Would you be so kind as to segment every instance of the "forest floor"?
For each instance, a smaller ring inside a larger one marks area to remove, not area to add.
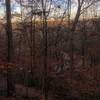
[[[42,94],[42,89],[38,89],[33,87],[27,87],[21,84],[17,84],[16,87],[16,92],[13,97],[0,96],[0,100],[45,100],[44,97],[43,92]],[[48,100],[54,100],[56,99],[53,99],[53,95],[50,93],[48,93]]]

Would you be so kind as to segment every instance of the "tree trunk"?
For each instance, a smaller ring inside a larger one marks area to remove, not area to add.
[[[47,38],[47,22],[46,9],[45,10],[44,6],[43,2],[45,1],[42,0],[43,10],[43,33],[44,39],[43,37],[44,41],[43,40],[44,44],[44,63],[43,76],[43,87],[44,99],[47,100],[48,100],[48,82],[47,75],[48,77],[47,72],[48,72],[47,69],[47,64],[48,54],[47,53],[48,49],[48,45],[47,41],[48,43]]]
[[[71,33],[70,46],[70,50],[71,48],[70,53],[71,63],[70,64],[72,70],[74,68],[72,68],[74,65],[74,48],[73,39],[74,39],[73,35],[76,29],[77,24],[79,20],[81,10],[81,6],[79,5],[77,10],[77,14],[76,15],[73,23],[71,29]]]
[[[81,6],[79,6],[77,10],[77,11],[74,21],[72,25],[71,31],[74,32],[76,28],[77,24],[79,20],[81,10]]]
[[[6,27],[7,41],[7,64],[8,62],[7,67],[7,96],[11,96],[13,93],[14,89],[14,85],[12,80],[12,76],[11,69],[9,69],[9,63],[13,62],[12,61],[13,49],[13,45],[12,34],[12,30],[11,17],[11,9],[10,0],[6,0],[6,14],[7,22]]]

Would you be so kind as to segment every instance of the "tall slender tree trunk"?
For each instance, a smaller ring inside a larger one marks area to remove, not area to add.
[[[44,42],[44,62],[43,75],[43,87],[44,99],[47,100],[48,100],[48,88],[47,75],[47,53],[48,47],[47,43],[48,45],[47,40],[47,22],[46,9],[44,4],[44,0],[42,0],[43,16],[43,34],[44,38],[42,39],[44,39],[43,44]]]
[[[71,31],[74,32],[75,30],[80,17],[81,7],[80,5],[77,10],[77,11],[74,21],[72,25]]]
[[[73,42],[74,38],[74,35],[73,35],[76,29],[76,27],[80,17],[81,7],[79,4],[77,11],[74,21],[71,28],[71,33],[70,46],[70,53],[71,63],[70,64],[71,68],[71,72],[73,70],[74,62],[74,40]]]
[[[32,10],[31,14],[32,12],[31,19],[31,24],[30,22],[31,26],[30,33],[31,43],[31,47],[30,51],[31,55],[31,73],[33,76],[33,73],[34,75],[33,70],[35,66],[35,31],[36,25],[35,27],[36,22],[35,24],[36,20],[36,16],[34,15],[33,17],[34,9],[36,8],[32,7],[31,10]]]
[[[7,96],[11,96],[13,94],[14,88],[13,82],[12,79],[12,74],[10,69],[9,68],[9,63],[13,62],[12,61],[13,49],[13,45],[12,34],[12,30],[11,17],[11,1],[10,0],[6,0],[6,16],[7,20],[6,27],[7,41],[7,64],[8,62],[7,67]]]
[[[47,43],[47,21],[45,13],[45,11],[42,13],[44,13],[43,17],[44,15],[44,23],[43,27],[44,25],[43,31],[44,29],[44,90],[45,100],[48,100],[48,90],[47,77],[47,46],[48,48]]]
[[[31,15],[31,19],[30,26],[31,24],[30,29],[30,34],[31,46],[30,50],[31,60],[31,74],[33,77],[33,68],[34,64],[33,66],[34,61],[33,63],[34,59],[34,55],[33,51],[34,47],[33,49],[34,44],[33,46],[34,43],[33,42],[34,37],[33,36],[33,15]],[[33,9],[32,7],[31,10]],[[32,12],[31,11],[31,13],[32,13]]]

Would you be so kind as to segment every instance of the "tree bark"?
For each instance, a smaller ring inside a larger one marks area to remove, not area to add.
[[[44,62],[43,75],[43,90],[44,96],[44,100],[48,100],[48,85],[47,82],[48,84],[47,79],[47,60],[48,56],[47,53],[48,49],[48,45],[47,41],[48,43],[47,38],[47,22],[46,9],[44,4],[44,0],[42,0],[41,3],[42,3],[43,15],[43,38],[44,42],[43,40],[44,46]]]
[[[6,0],[6,21],[7,19],[6,28],[7,42],[7,64],[8,62],[7,67],[7,96],[9,96],[13,95],[14,87],[14,86],[12,78],[12,73],[10,68],[9,70],[9,63],[13,62],[12,61],[13,49],[13,45],[12,34],[12,30],[11,17],[11,3],[10,5],[11,1],[10,0]]]
[[[77,24],[79,20],[81,10],[81,6],[78,6],[77,12],[73,23],[72,26],[71,31],[74,32],[76,28]]]

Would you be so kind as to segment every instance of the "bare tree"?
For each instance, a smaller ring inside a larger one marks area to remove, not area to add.
[[[78,6],[75,18],[74,19],[71,30],[73,31],[71,32],[74,32],[76,28],[77,24],[82,13],[88,9],[89,7],[98,2],[100,1],[98,0],[77,0]],[[83,8],[83,6],[84,6],[84,7]]]
[[[48,53],[47,54],[48,51],[48,42],[47,38],[48,34],[48,29],[47,31],[48,27],[47,22],[47,17],[49,14],[48,12],[48,15],[46,10],[48,9],[46,7],[48,6],[46,5],[48,1],[49,0],[44,1],[46,0],[41,0],[42,7],[43,19],[43,30],[42,28],[43,33],[43,37],[44,51],[44,62],[43,75],[43,91],[45,100],[48,100],[48,77],[47,72],[48,74],[48,67],[47,69],[48,65],[47,67]],[[52,0],[49,1],[52,2]],[[51,2],[50,5],[51,7]],[[50,12],[50,7],[49,10]]]
[[[14,84],[13,84],[11,72],[9,68],[9,63],[13,62],[12,61],[13,51],[13,45],[12,34],[12,30],[11,17],[11,1],[10,0],[6,0],[6,14],[7,22],[6,26],[7,24],[6,28],[7,40],[7,63],[8,61],[7,68],[7,95],[9,96],[13,94],[14,88]]]
[[[71,53],[70,52],[71,57],[70,55],[71,59],[71,66],[74,66],[74,57],[73,59],[74,55],[73,57],[74,52],[74,48],[73,39],[74,39],[73,34],[75,31],[80,17],[83,12],[84,14],[84,10],[85,12],[89,7],[98,2],[100,1],[98,0],[77,0],[78,7],[77,10],[75,17],[72,24],[71,31],[71,37],[70,44],[71,48],[70,46],[71,51],[70,49]]]

